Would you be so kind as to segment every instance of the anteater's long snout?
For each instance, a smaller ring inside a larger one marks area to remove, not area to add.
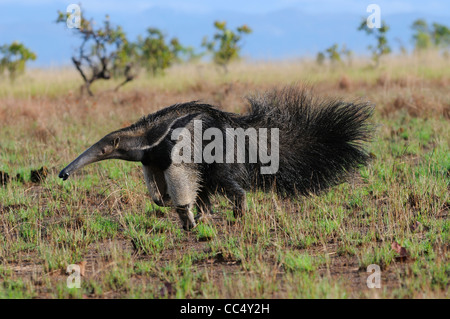
[[[71,174],[72,174],[76,171],[89,164],[99,161],[103,159],[102,157],[98,155],[99,152],[95,146],[92,146],[84,152],[79,156],[59,173],[58,177],[64,180],[67,180]]]
[[[60,179],[61,177],[64,181],[67,180],[70,175],[71,174],[67,172],[66,169],[64,169],[58,174],[60,175],[58,175]]]
[[[68,179],[71,174],[76,170],[77,170],[76,165],[73,164],[76,164],[76,160],[70,164],[66,167],[59,173],[58,177],[64,180],[64,181]]]

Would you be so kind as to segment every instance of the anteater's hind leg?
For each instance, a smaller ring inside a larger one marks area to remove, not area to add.
[[[199,192],[196,202],[196,208],[197,206],[198,215],[194,219],[198,222],[204,219],[209,217],[213,213],[211,203],[209,197],[209,195],[207,191],[203,190],[204,191]]]
[[[246,210],[247,209],[246,200],[246,195],[245,191],[237,182],[233,181],[227,181],[227,183],[225,183],[224,188],[226,195],[229,199],[233,201],[234,206],[233,211],[233,213],[236,218],[241,217]]]
[[[196,223],[192,209],[196,201],[199,182],[198,172],[195,168],[185,165],[178,165],[172,164],[168,169],[164,171],[164,175],[167,186],[167,190],[179,216],[183,227],[185,230],[189,230],[195,227]]]

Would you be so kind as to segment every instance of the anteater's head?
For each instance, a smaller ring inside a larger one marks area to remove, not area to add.
[[[107,135],[86,150],[72,162],[59,173],[59,177],[65,180],[76,171],[89,164],[108,159],[120,159],[130,161],[141,161],[143,156],[142,139],[140,135],[123,130],[111,133]]]

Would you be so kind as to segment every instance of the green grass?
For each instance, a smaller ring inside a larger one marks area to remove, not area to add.
[[[216,236],[217,234],[217,232],[215,228],[210,226],[211,225],[204,224],[200,224],[196,227],[195,231],[197,238],[200,241],[206,241],[210,240]]]

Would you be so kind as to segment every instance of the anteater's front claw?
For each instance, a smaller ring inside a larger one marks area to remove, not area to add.
[[[185,205],[183,206],[178,206],[176,209],[182,224],[184,230],[189,231],[196,227],[197,225],[196,221],[195,220],[194,215],[191,210],[191,205]]]

